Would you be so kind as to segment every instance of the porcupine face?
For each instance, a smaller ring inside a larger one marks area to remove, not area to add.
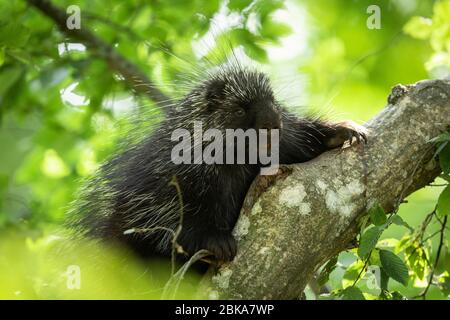
[[[269,80],[263,73],[242,69],[228,69],[217,73],[214,77],[205,84],[206,90],[207,109],[210,114],[215,120],[216,128],[229,129],[242,129],[246,130],[251,128],[256,129],[279,129],[281,126],[281,115],[280,108],[274,97],[273,93]]]

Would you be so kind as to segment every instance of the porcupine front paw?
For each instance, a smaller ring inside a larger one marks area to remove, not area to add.
[[[366,128],[351,121],[347,121],[339,123],[335,124],[333,128],[333,135],[326,141],[327,145],[330,149],[340,147],[344,145],[344,143],[348,141],[351,145],[355,138],[358,145],[362,142],[367,144],[367,130]]]
[[[224,261],[231,261],[235,257],[237,250],[237,245],[236,241],[232,235],[227,233],[218,233],[210,235],[203,235],[202,238],[197,240],[196,243],[191,243],[188,245],[182,247],[186,247],[186,251],[191,255],[203,249],[209,251],[217,260]]]
[[[214,236],[208,239],[205,244],[207,250],[211,252],[218,260],[225,261],[231,261],[235,256],[237,252],[237,244],[235,238],[230,234],[223,234],[219,236]]]

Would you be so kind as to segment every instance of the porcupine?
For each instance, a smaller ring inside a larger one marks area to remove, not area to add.
[[[237,220],[246,194],[252,182],[258,174],[261,164],[174,164],[171,160],[171,153],[174,143],[170,136],[175,129],[182,128],[192,131],[194,121],[201,121],[203,128],[234,129],[280,129],[279,152],[279,164],[289,164],[305,162],[314,158],[326,151],[341,146],[347,141],[366,141],[365,129],[351,122],[332,123],[313,117],[299,117],[287,111],[275,97],[268,77],[263,73],[237,65],[231,67],[221,68],[201,82],[171,108],[155,130],[139,143],[131,146],[102,165],[94,178],[85,188],[76,205],[77,214],[82,218],[72,219],[78,228],[84,230],[85,234],[106,240],[124,244],[143,257],[158,255],[170,256],[172,249],[172,240],[182,217],[182,225],[176,241],[189,256],[202,249],[208,250],[217,260],[230,261],[236,254],[237,246],[231,232]],[[181,192],[170,183],[174,176]],[[180,196],[182,200],[182,211],[180,207]]]

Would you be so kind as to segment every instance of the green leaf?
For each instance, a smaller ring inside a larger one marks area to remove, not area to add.
[[[7,54],[15,59],[20,62],[24,64],[30,64],[31,60],[31,56],[29,52],[28,52],[23,49],[13,48],[15,49],[9,49],[7,50]]]
[[[415,38],[420,39],[426,39],[430,37],[432,32],[432,20],[427,18],[416,16],[414,16],[407,22],[403,28],[403,31],[407,34]]]
[[[408,235],[403,236],[397,244],[395,248],[395,252],[398,253],[408,248],[411,244],[412,238],[410,234]]]
[[[446,275],[441,277],[440,277],[438,281],[438,286],[442,293],[447,296],[450,295],[450,276]]]
[[[258,13],[260,14],[263,19],[263,20],[275,11],[284,7],[285,3],[281,0],[273,0],[269,1],[259,1],[257,9],[258,9]]]
[[[261,30],[261,35],[266,39],[276,40],[279,38],[284,37],[292,33],[292,29],[286,24],[278,22],[276,22],[268,20],[262,27]]]
[[[374,225],[379,226],[385,224],[387,220],[387,217],[385,212],[383,208],[378,204],[374,205],[369,211],[369,216],[370,214],[371,221]]]
[[[378,240],[377,247],[384,248],[395,248],[399,242],[399,240],[394,238],[386,238],[379,241]]]
[[[396,255],[393,252],[385,250],[380,250],[380,258],[382,267],[388,276],[406,286],[408,282],[408,269],[405,263]]]
[[[244,9],[249,6],[252,2],[252,0],[230,0],[228,4],[228,8],[233,11],[234,10],[240,11]]]
[[[426,271],[428,266],[429,255],[426,247],[420,245],[419,241],[410,242],[410,246],[405,249],[405,256],[407,265],[413,272],[417,277],[418,279],[423,280]]]
[[[329,278],[329,276],[331,273],[336,267],[336,266],[338,259],[338,255],[336,255],[328,261],[322,270],[318,278],[318,284],[322,286],[323,285],[328,282]]]
[[[443,148],[439,153],[439,160],[440,166],[444,174],[449,174],[450,172],[450,143],[446,143],[446,144]]]
[[[346,288],[352,286],[358,277],[359,275],[361,279],[364,276],[366,271],[364,270],[365,264],[363,260],[358,259],[347,268],[343,276],[342,283],[343,288]]]
[[[415,230],[407,223],[397,214],[393,214],[389,219],[389,222],[394,224],[396,225],[403,226],[407,228],[412,232]]]
[[[11,19],[11,20],[7,22],[1,26],[2,30],[0,34],[0,44],[4,45],[4,46],[13,48],[20,47],[24,46],[27,42],[31,34],[30,30],[20,23],[20,21],[15,19]]]
[[[14,66],[7,68],[3,68],[0,72],[0,98],[4,96],[9,90],[13,88],[15,83],[18,81],[21,76],[23,72],[22,68],[18,66]]]
[[[380,265],[379,251],[378,249],[374,249],[372,252],[371,256],[370,254],[369,265]],[[380,243],[381,242],[378,242],[378,246]]]
[[[450,141],[450,133],[448,132],[447,132],[440,134],[440,135],[429,140],[429,142],[433,143],[444,142]]]
[[[403,300],[404,298],[404,297],[400,292],[396,291],[392,292],[391,291],[392,300]]]
[[[382,291],[387,291],[388,289],[389,276],[388,275],[385,270],[381,267],[380,268],[380,287]]]
[[[370,228],[363,233],[360,240],[360,244],[358,250],[358,255],[361,259],[365,259],[368,256],[372,249],[374,249],[384,229],[380,227],[376,226]]]
[[[354,286],[352,286],[347,288],[342,291],[342,299],[345,300],[365,300],[364,296],[361,290],[358,288]]]
[[[443,190],[439,196],[437,206],[437,211],[438,215],[442,217],[448,215],[450,211],[450,185],[447,185],[445,189]]]

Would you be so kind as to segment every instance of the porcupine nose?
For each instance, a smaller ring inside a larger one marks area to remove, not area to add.
[[[265,111],[265,112],[260,115],[260,119],[258,119],[259,125],[256,129],[267,129],[269,133],[271,129],[280,129],[281,125],[280,117],[273,107],[268,107]]]
[[[281,128],[281,122],[280,117],[273,107],[269,107],[261,116],[259,123],[258,130],[267,129],[266,133],[261,133],[266,136],[265,141],[259,142],[259,147],[265,149],[270,153],[272,148],[273,141],[272,140],[272,130]]]

